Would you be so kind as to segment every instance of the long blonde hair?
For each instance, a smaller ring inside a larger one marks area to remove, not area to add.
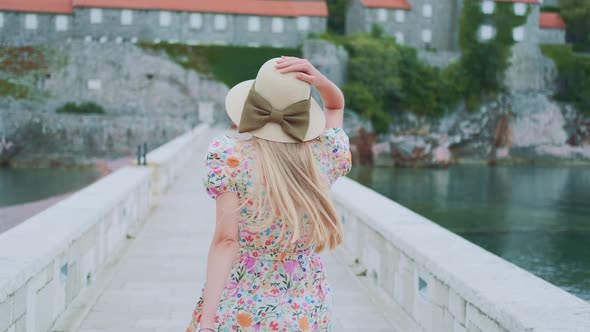
[[[255,192],[258,198],[258,208],[260,212],[263,207],[263,203],[268,202],[270,209],[269,213],[260,215],[261,219],[257,220],[255,228],[264,229],[270,226],[278,217],[282,221],[282,227],[279,239],[285,236],[285,224],[292,230],[290,241],[294,243],[303,236],[304,228],[304,213],[309,223],[309,234],[310,242],[315,245],[315,251],[320,252],[326,247],[333,249],[342,242],[342,228],[335,208],[329,193],[329,188],[322,177],[313,154],[311,142],[299,143],[282,143],[251,137],[257,153],[255,166],[258,176],[255,183]],[[267,196],[267,200],[259,199]],[[265,190],[266,196],[262,195]]]

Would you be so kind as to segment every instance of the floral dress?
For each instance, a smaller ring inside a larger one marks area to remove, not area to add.
[[[220,332],[239,331],[331,331],[331,299],[332,291],[319,256],[314,251],[314,245],[308,246],[305,233],[297,242],[292,244],[287,241],[276,241],[280,234],[281,220],[277,219],[270,227],[261,232],[252,232],[248,226],[256,222],[262,212],[258,210],[252,187],[256,176],[252,170],[257,157],[251,140],[228,135],[221,135],[213,139],[208,148],[205,165],[207,170],[203,183],[209,196],[215,198],[225,192],[235,192],[245,205],[240,214],[239,231],[240,248],[221,296],[220,303],[215,319],[215,329]],[[319,168],[325,181],[330,185],[351,170],[351,158],[348,135],[340,128],[328,128],[317,138],[310,142]],[[201,294],[186,332],[196,332],[201,317],[203,299]],[[286,223],[285,236],[292,234]]]

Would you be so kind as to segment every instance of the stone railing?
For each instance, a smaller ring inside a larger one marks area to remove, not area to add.
[[[590,304],[475,245],[387,198],[347,178],[343,178],[333,185],[333,196],[343,223],[345,238],[343,257],[351,264],[356,264],[356,269],[367,288],[386,306],[391,318],[402,332],[420,331],[463,332],[469,331],[488,332],[522,331],[549,332],[590,331]]]
[[[0,331],[49,331],[58,317],[64,312],[81,291],[91,284],[98,272],[115,257],[133,228],[140,227],[155,202],[154,197],[166,190],[186,162],[189,155],[195,152],[193,148],[206,131],[206,125],[197,127],[151,152],[147,156],[148,167],[126,166],[95,182],[4,233],[0,234]]]

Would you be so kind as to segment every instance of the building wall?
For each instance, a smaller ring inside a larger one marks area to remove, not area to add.
[[[130,10],[95,8],[76,8],[74,15],[60,17],[48,14],[2,13],[0,45],[13,46],[42,43],[71,38],[84,39],[90,41],[113,41],[117,42],[138,41],[162,41],[198,44],[223,44],[253,46],[298,47],[310,33],[321,33],[326,31],[327,17],[275,17],[238,15],[149,10]],[[37,16],[37,30],[26,30],[25,20],[28,15]],[[62,27],[64,18],[67,22],[67,31],[56,31],[57,19]],[[257,30],[252,31],[252,21],[256,21]]]
[[[367,9],[360,2],[360,0],[351,1],[346,14],[345,31],[347,35],[369,31],[371,27],[367,28],[365,16],[367,15]]]
[[[18,12],[4,12],[0,11],[2,18],[2,27],[0,27],[0,45],[13,45],[17,46],[42,42],[51,42],[59,40],[64,40],[70,37],[72,30],[72,17],[68,15],[38,14],[26,14]],[[60,29],[57,29],[58,20]],[[34,23],[36,21],[36,28]]]
[[[559,29],[541,29],[539,33],[539,43],[544,44],[565,44],[566,42],[565,30]]]
[[[367,8],[362,5],[359,0],[354,0],[348,11],[347,22],[347,33],[370,32],[374,23],[382,26],[386,34],[396,38],[399,42],[408,46],[420,49],[435,49],[439,51],[447,51],[456,52],[459,48],[460,17],[464,0],[407,0],[413,9],[408,11],[402,10],[378,8]],[[531,9],[526,23],[515,33],[523,38],[521,42],[535,45],[539,43],[539,23],[540,5],[524,5]],[[403,16],[403,20],[399,19],[399,15]],[[521,6],[524,4],[517,4],[516,6]]]
[[[560,6],[560,0],[543,0],[543,6],[547,6],[558,7]]]
[[[443,51],[453,51],[457,49],[458,24],[460,8],[458,0],[409,0],[412,10],[376,8],[367,8],[362,5],[359,0],[355,0],[351,5],[348,11],[346,30],[347,34],[359,32],[370,32],[374,23],[382,26],[386,34],[393,37],[402,44],[417,48],[432,48]]]

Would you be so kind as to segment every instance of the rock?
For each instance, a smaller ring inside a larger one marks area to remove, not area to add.
[[[2,138],[0,141],[0,165],[7,164],[10,160],[13,157],[18,153],[19,149],[18,145],[2,136]]]
[[[512,146],[517,147],[548,145],[565,145],[568,137],[564,128],[565,124],[564,118],[558,105],[545,99],[545,103],[539,105],[531,112],[518,112],[510,125],[510,129],[512,133]]]

